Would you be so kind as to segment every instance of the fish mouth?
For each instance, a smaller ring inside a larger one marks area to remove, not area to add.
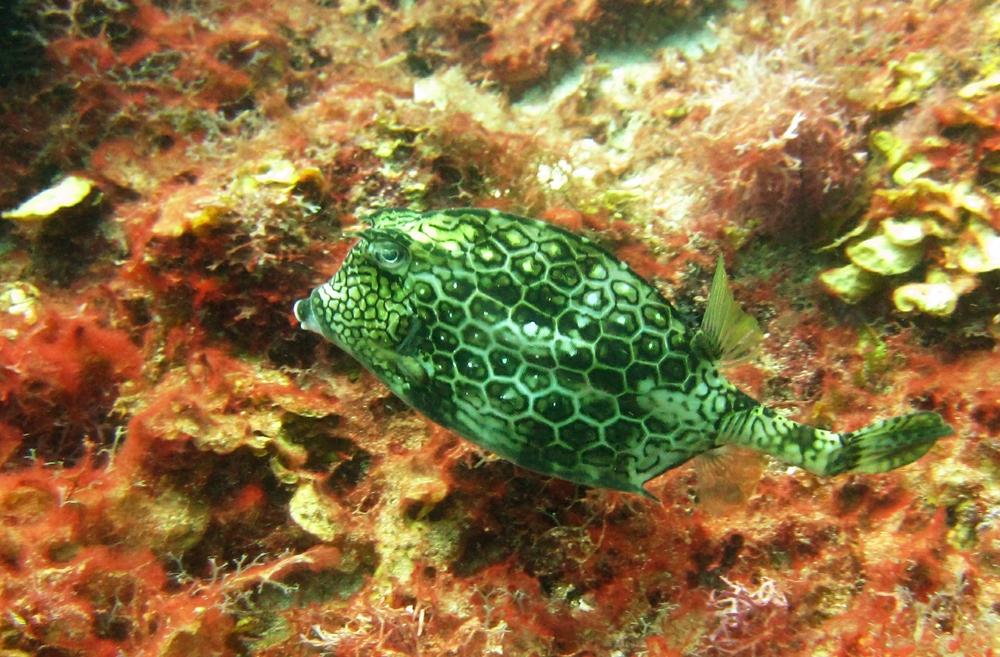
[[[304,329],[323,335],[322,330],[316,321],[311,308],[310,298],[297,300],[293,306],[293,314],[300,324]]]

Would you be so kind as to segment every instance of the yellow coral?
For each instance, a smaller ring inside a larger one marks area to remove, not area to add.
[[[972,220],[964,236],[963,244],[958,254],[958,263],[963,270],[970,273],[980,273],[1000,269],[1000,235],[983,221]]]
[[[859,267],[871,272],[888,276],[904,273],[915,267],[923,258],[923,249],[916,246],[904,246],[894,242],[884,234],[879,234],[847,248],[846,253],[853,263]]]
[[[901,62],[893,61],[888,64],[887,71],[874,83],[872,91],[876,93],[879,100],[874,103],[874,108],[882,112],[904,107],[919,101],[924,92],[936,82],[940,74],[938,64],[925,52],[912,52]]]
[[[323,541],[331,541],[343,531],[342,524],[337,521],[339,507],[329,498],[319,493],[314,482],[310,481],[303,481],[297,488],[289,504],[289,512],[292,519],[302,529]]]
[[[79,205],[90,195],[94,188],[93,182],[85,178],[74,176],[68,176],[54,186],[35,195],[16,208],[2,213],[2,218],[26,221],[35,221],[42,220],[54,215],[63,209]]]
[[[40,299],[41,294],[37,288],[29,283],[16,282],[0,285],[0,313],[18,317],[28,326],[34,325],[37,321],[41,306]]]
[[[849,264],[843,267],[825,271],[819,277],[821,282],[828,291],[847,303],[852,304],[857,303],[869,295],[877,288],[879,280],[878,276],[853,264]]]
[[[893,301],[898,310],[905,312],[918,311],[940,317],[950,316],[956,308],[959,297],[975,288],[977,284],[976,279],[969,276],[961,276],[953,278],[938,269],[929,273],[925,283],[912,283],[901,286],[893,292]]]

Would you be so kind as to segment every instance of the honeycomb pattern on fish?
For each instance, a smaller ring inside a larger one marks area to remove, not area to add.
[[[748,442],[778,456],[805,461],[815,450],[835,449],[838,435],[784,421],[732,386],[719,374],[717,361],[685,327],[656,289],[590,240],[539,221],[490,210],[466,209],[426,213],[389,209],[373,217],[334,278],[295,306],[296,314],[306,328],[317,331],[356,357],[396,394],[436,422],[526,468],[579,483],[642,493],[645,481],[717,445],[729,427],[753,427],[756,436],[732,435],[729,442]],[[840,464],[849,470],[857,460]]]

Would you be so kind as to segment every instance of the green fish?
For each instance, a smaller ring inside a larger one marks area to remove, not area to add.
[[[650,496],[643,486],[647,481],[703,453],[727,445],[747,446],[819,475],[884,472],[907,464],[924,455],[937,440],[954,432],[935,412],[920,412],[885,420],[852,432],[838,433],[809,427],[779,416],[730,384],[719,372],[722,363],[751,357],[760,341],[756,322],[736,306],[720,259],[700,331],[689,331],[657,289],[592,241],[541,221],[487,209],[457,209],[422,213],[392,208],[374,214],[332,279],[295,304],[293,312],[303,327],[320,334],[353,356],[400,398],[438,424],[523,468],[578,483]]]

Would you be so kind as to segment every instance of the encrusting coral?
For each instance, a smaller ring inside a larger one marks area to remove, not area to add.
[[[411,655],[986,655],[996,651],[1000,581],[1000,356],[1000,226],[997,211],[998,8],[984,2],[816,2],[723,4],[680,1],[527,0],[516,2],[69,0],[20,0],[0,46],[0,653],[6,656]],[[734,384],[799,422],[848,429],[915,410],[937,411],[957,430],[919,462],[888,474],[827,479],[746,458],[726,488],[706,469],[683,468],[649,483],[659,502],[536,476],[478,450],[408,409],[347,355],[296,327],[290,304],[332,275],[352,244],[349,228],[386,206],[427,210],[475,205],[534,216],[590,237],[656,285],[693,325],[702,312],[717,257],[729,262],[735,297],[766,331],[762,358],[726,371]]]

